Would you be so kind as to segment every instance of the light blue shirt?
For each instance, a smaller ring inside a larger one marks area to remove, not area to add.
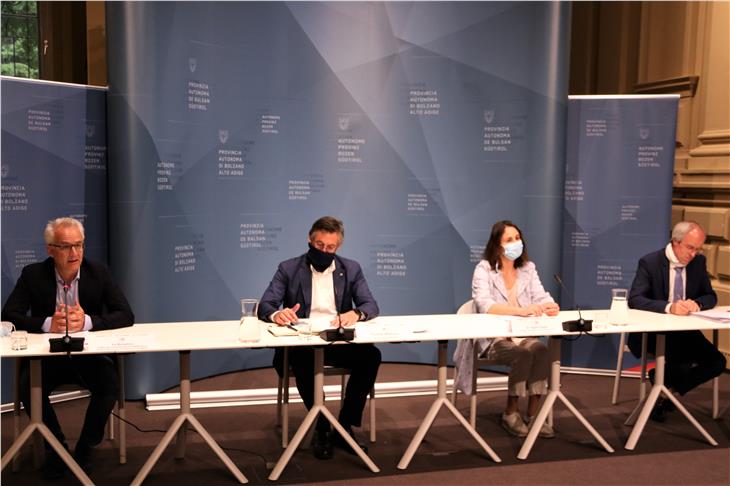
[[[66,284],[56,270],[55,272],[56,284],[56,307],[65,304],[67,298],[69,306],[74,306],[78,301],[78,284],[80,276],[80,268],[79,271],[73,280],[68,284],[69,288],[67,292],[67,297],[64,296],[64,285]],[[91,317],[87,314],[85,314],[83,331],[87,331],[93,328]],[[46,333],[50,332],[52,320],[52,316],[46,318],[42,326],[42,331]]]

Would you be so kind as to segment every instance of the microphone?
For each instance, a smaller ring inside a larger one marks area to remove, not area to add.
[[[69,354],[73,351],[83,351],[84,337],[73,337],[69,336],[68,299],[68,292],[70,288],[68,284],[64,283],[63,288],[64,294],[65,316],[66,324],[64,337],[49,339],[50,348],[50,352],[65,352]]]
[[[576,303],[575,307],[579,315],[579,319],[575,320],[570,320],[562,322],[563,329],[567,332],[590,332],[592,329],[592,320],[582,318],[580,307]],[[554,279],[566,293],[570,293],[557,273],[553,275]]]
[[[352,341],[355,337],[355,329],[342,327],[342,324],[340,315],[338,312],[337,316],[338,320],[338,327],[334,329],[327,329],[320,335],[324,340],[329,342],[334,341]]]

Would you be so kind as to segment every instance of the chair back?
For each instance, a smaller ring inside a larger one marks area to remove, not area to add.
[[[476,313],[476,310],[473,299],[470,299],[462,305],[460,307],[457,312],[457,314],[469,314]]]

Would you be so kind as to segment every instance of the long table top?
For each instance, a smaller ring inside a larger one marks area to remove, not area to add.
[[[78,333],[86,338],[84,354],[93,354],[182,351],[324,345],[331,345],[315,335],[306,340],[299,336],[275,336],[267,331],[268,323],[254,321],[260,328],[260,339],[252,343],[238,340],[240,322],[236,320],[218,321],[139,323],[131,327],[106,331]],[[578,311],[562,311],[555,317],[525,318],[484,314],[461,314],[382,316],[358,324],[354,343],[382,343],[450,340],[491,337],[558,336],[577,335],[562,330],[561,321],[578,319]],[[620,326],[608,323],[610,313],[606,310],[582,311],[584,319],[594,319],[592,334],[610,334],[626,332],[652,332],[690,330],[730,329],[730,324],[693,316],[678,316],[630,309],[626,325]],[[48,339],[59,334],[29,334],[27,350],[11,350],[10,337],[0,338],[0,357],[32,357],[58,355],[49,351]]]

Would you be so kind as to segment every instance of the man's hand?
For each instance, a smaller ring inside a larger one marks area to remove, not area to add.
[[[78,303],[74,306],[70,306],[68,309],[69,313],[69,333],[79,332],[83,330],[85,322],[85,313],[82,307]]]
[[[339,315],[334,318],[330,323],[334,326],[340,326],[346,327],[351,326],[358,322],[360,316],[353,310],[344,313]]]
[[[66,323],[66,317],[65,304],[60,304],[62,305],[57,306],[55,311],[52,317],[50,329],[50,333],[65,333]]]
[[[66,315],[68,309],[68,332],[71,333],[82,331],[85,323],[85,313],[79,304],[72,306],[66,306],[61,303],[56,309],[52,318],[50,332],[53,333],[66,333],[66,324],[67,320]]]
[[[296,313],[301,307],[298,302],[294,307],[290,308],[285,308],[279,311],[274,315],[273,319],[276,324],[280,326],[285,326],[289,324],[298,322],[298,318]]]
[[[670,307],[670,313],[677,315],[687,315],[692,312],[696,312],[700,310],[700,306],[694,301],[690,299],[685,300],[680,300],[674,303]]]
[[[558,315],[560,309],[558,304],[553,302],[549,302],[541,305],[543,312],[549,316],[554,316]]]

